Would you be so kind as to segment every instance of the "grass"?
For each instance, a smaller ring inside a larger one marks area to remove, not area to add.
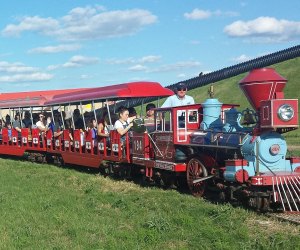
[[[143,188],[131,182],[109,179],[92,172],[81,172],[74,169],[64,169],[49,165],[43,165],[6,159],[0,159],[0,249],[281,249],[300,249],[299,229],[295,226],[266,218],[240,208],[235,208],[229,205],[216,205],[173,190],[164,190],[156,188]]]

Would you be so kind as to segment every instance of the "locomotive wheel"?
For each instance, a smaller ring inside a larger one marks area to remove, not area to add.
[[[202,181],[197,183],[193,183],[193,181],[207,176],[207,170],[198,158],[191,158],[188,163],[187,168],[187,183],[190,190],[190,191],[194,196],[199,197],[203,196],[205,189],[205,181]]]

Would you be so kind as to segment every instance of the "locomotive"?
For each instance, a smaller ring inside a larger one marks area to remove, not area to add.
[[[273,69],[269,68],[252,70],[239,84],[254,110],[247,109],[242,112],[238,112],[235,105],[221,103],[211,95],[204,103],[173,108],[157,109],[157,117],[171,117],[173,128],[169,129],[165,124],[163,131],[154,133],[154,140],[157,144],[156,158],[162,160],[172,155],[168,148],[174,147],[173,156],[176,162],[186,162],[185,172],[189,189],[194,196],[202,196],[207,188],[216,187],[223,199],[238,200],[262,211],[267,211],[271,209],[281,209],[285,211],[299,211],[300,163],[300,158],[294,157],[287,158],[287,144],[282,134],[298,128],[298,99],[284,99],[283,89],[287,81]],[[166,123],[163,118],[158,124]],[[245,124],[240,124],[243,117]],[[159,154],[158,149],[164,153]],[[160,130],[157,125],[156,131]],[[169,142],[173,140],[173,145]]]
[[[106,108],[109,116],[110,125],[114,125],[110,113],[114,113],[121,101],[136,98],[161,98],[173,95],[172,91],[154,82],[139,82],[116,85],[106,87],[7,94],[0,95],[0,109],[21,114],[25,111],[30,111],[33,125],[33,112],[48,110],[54,121],[54,109],[60,112],[63,133],[56,138],[51,130],[43,134],[36,128],[21,128],[21,133],[12,128],[10,139],[8,128],[2,128],[2,136],[0,142],[0,154],[20,156],[26,154],[32,161],[53,162],[60,164],[72,164],[99,169],[107,173],[131,175],[137,173],[145,180],[158,183],[183,185],[187,184],[191,193],[197,197],[205,195],[207,190],[214,190],[223,200],[236,200],[262,211],[277,209],[284,211],[300,211],[300,157],[287,157],[287,144],[282,134],[298,128],[298,99],[284,99],[283,89],[287,81],[272,68],[264,68],[251,71],[239,84],[253,108],[238,113],[236,104],[223,104],[213,97],[213,91],[208,99],[200,104],[155,109],[155,118],[152,124],[147,123],[141,118],[134,120],[133,130],[126,134],[125,143],[122,143],[120,134],[115,130],[109,131],[109,144],[107,138],[99,137],[95,141],[91,130],[82,131],[75,128],[73,115],[71,118],[71,128],[67,128],[64,122],[63,111],[71,111],[74,106],[82,108],[83,104],[92,104],[93,110],[92,114],[97,121]],[[97,103],[102,103],[100,110],[94,107]]]

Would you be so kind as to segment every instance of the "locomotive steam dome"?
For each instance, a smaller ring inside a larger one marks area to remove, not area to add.
[[[260,101],[265,100],[275,99],[277,93],[282,92],[286,84],[287,80],[280,75],[272,68],[263,68],[259,69],[255,69],[249,72],[249,74],[239,82],[239,85],[242,90],[250,103],[255,110],[259,110],[260,105]]]

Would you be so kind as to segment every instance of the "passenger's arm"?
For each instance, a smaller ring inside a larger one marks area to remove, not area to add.
[[[131,123],[125,128],[117,128],[118,133],[122,136],[128,132],[133,125],[133,123]]]
[[[63,134],[63,131],[57,131],[59,132],[54,132],[54,136],[55,138],[58,137]]]
[[[15,127],[15,130],[19,132],[21,132],[21,129],[19,127]]]
[[[101,131],[104,131],[104,127],[102,123],[99,123],[98,126],[97,132],[98,136],[105,137],[109,137],[109,134],[105,134],[105,133]]]
[[[48,128],[46,127],[44,128],[40,126],[37,126],[38,129],[42,132],[47,132],[48,130]]]

